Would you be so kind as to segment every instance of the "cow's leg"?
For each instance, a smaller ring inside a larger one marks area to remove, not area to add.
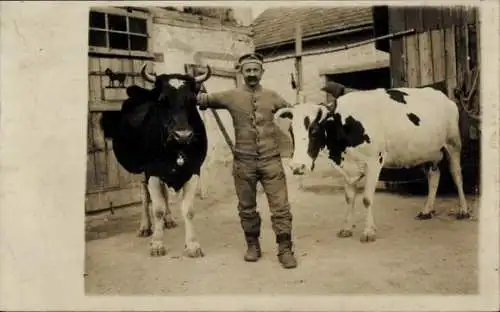
[[[168,187],[166,184],[162,183],[164,187],[163,190],[164,194],[166,194],[164,197],[165,204],[166,210],[165,208],[164,224],[165,228],[170,229],[177,227],[177,224],[173,216],[171,209],[170,210],[168,191],[169,193]]]
[[[355,207],[356,189],[356,185],[346,182],[344,187],[345,193],[345,197],[347,205],[346,213],[344,218],[343,225],[342,229],[337,233],[337,236],[342,238],[351,237],[353,234],[352,229],[355,227],[353,221],[353,215]]]
[[[465,219],[470,217],[468,209],[467,203],[463,189],[463,180],[461,168],[460,151],[460,144],[455,144],[453,145],[449,145],[445,148],[448,154],[449,158],[449,166],[452,177],[456,186],[459,198],[460,209],[456,216],[457,219]]]
[[[142,207],[143,209],[141,215],[141,221],[139,229],[136,236],[143,237],[147,237],[152,234],[151,227],[151,222],[150,205],[151,199],[148,190],[147,181],[143,181],[145,182],[141,182],[141,193]]]
[[[200,198],[203,199],[207,198],[208,194],[209,176],[210,170],[213,159],[214,151],[214,144],[212,144],[212,138],[208,135],[207,140],[208,146],[206,156],[201,168],[197,192]],[[205,124],[206,129],[210,129],[212,126],[212,122],[211,117],[206,110],[200,111],[200,115],[202,119]]]
[[[181,204],[181,209],[185,224],[185,253],[190,257],[203,257],[204,255],[199,243],[197,242],[195,232],[193,221],[194,214],[192,210],[196,193],[197,191],[199,180],[199,175],[193,175],[189,181],[184,185],[183,190],[183,196]]]
[[[200,176],[198,186],[199,196],[201,199],[205,199],[207,197],[208,191],[208,166],[206,166],[206,162],[202,167],[200,171]]]
[[[153,226],[153,230],[150,250],[151,256],[162,256],[166,254],[166,250],[162,242],[164,230],[164,218],[166,214],[168,199],[164,199],[169,195],[165,191],[161,182],[158,177],[150,177],[148,183],[148,190],[151,197],[152,203]]]
[[[374,220],[372,211],[374,196],[380,172],[382,167],[382,163],[378,160],[367,163],[365,174],[366,178],[365,187],[362,201],[365,208],[365,228],[362,235],[360,239],[361,242],[370,242],[375,241],[375,236],[376,228]]]
[[[426,169],[426,173],[428,180],[428,196],[425,204],[421,212],[415,217],[420,220],[424,220],[431,219],[434,212],[433,208],[439,184],[440,176],[440,170],[437,163],[432,163]]]

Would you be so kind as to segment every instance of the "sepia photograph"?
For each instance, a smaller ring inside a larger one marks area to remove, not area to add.
[[[272,7],[268,8],[175,6],[171,7],[91,7],[89,13],[88,60],[88,121],[85,240],[85,290],[88,295],[335,294],[478,294],[478,202],[480,195],[480,50],[479,11],[473,6],[429,7],[354,6],[350,7]]]
[[[0,311],[141,311],[500,311],[500,58],[500,4],[493,1],[448,1],[437,4],[417,0],[393,1],[1,1],[0,4]]]

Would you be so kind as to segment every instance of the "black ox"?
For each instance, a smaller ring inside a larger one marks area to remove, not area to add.
[[[134,85],[127,88],[128,99],[124,101],[121,110],[117,112],[106,113],[100,121],[105,137],[112,140],[114,153],[118,162],[126,171],[136,174],[145,174],[144,194],[143,199],[144,208],[138,233],[139,236],[152,236],[150,252],[152,256],[162,256],[167,253],[162,241],[164,227],[170,228],[177,226],[168,205],[168,188],[172,188],[176,192],[183,191],[181,207],[185,225],[185,251],[189,257],[203,257],[203,252],[195,236],[192,208],[202,165],[207,154],[207,136],[205,126],[197,109],[197,94],[201,91],[202,83],[211,77],[211,71],[208,66],[206,73],[196,77],[182,74],[168,74],[154,75],[146,72],[146,65],[142,66],[141,72],[143,79],[155,84],[151,90]]]

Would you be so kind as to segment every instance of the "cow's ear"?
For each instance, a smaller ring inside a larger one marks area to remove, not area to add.
[[[329,113],[333,113],[336,109],[337,105],[337,101],[336,99],[331,102],[327,103],[321,103],[322,106],[325,107],[328,112]]]
[[[345,89],[347,88],[343,85],[335,82],[327,82],[324,87],[321,88],[322,91],[324,91],[333,96],[335,99],[345,94]]]
[[[128,87],[127,86],[126,92],[129,98],[136,99],[141,98],[145,98],[150,91],[146,89],[136,85],[132,85]]]
[[[316,116],[314,122],[317,123],[321,123],[328,117],[331,112],[327,105],[322,103],[322,105],[320,105]]]
[[[324,114],[322,109],[320,108],[322,107],[321,105],[319,110],[318,108],[318,111],[314,120],[314,123],[319,123],[323,118],[323,114]]]

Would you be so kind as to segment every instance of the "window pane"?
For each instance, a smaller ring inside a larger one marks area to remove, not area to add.
[[[110,31],[109,35],[110,43],[110,48],[115,49],[119,49],[128,50],[128,36],[125,34],[115,33],[111,33]]]
[[[147,37],[141,36],[136,36],[132,35],[130,36],[131,50],[142,51],[147,51]]]
[[[89,23],[90,27],[96,28],[100,28],[105,29],[105,14],[100,12],[90,12],[89,15]]]
[[[89,46],[102,47],[106,47],[106,32],[104,31],[89,30]]]
[[[126,17],[124,16],[109,14],[108,15],[108,26],[110,30],[114,30],[125,31],[127,30],[126,23]]]
[[[133,17],[129,18],[129,31],[131,32],[138,33],[147,34],[147,26],[146,21],[145,19],[135,18],[131,18]]]

